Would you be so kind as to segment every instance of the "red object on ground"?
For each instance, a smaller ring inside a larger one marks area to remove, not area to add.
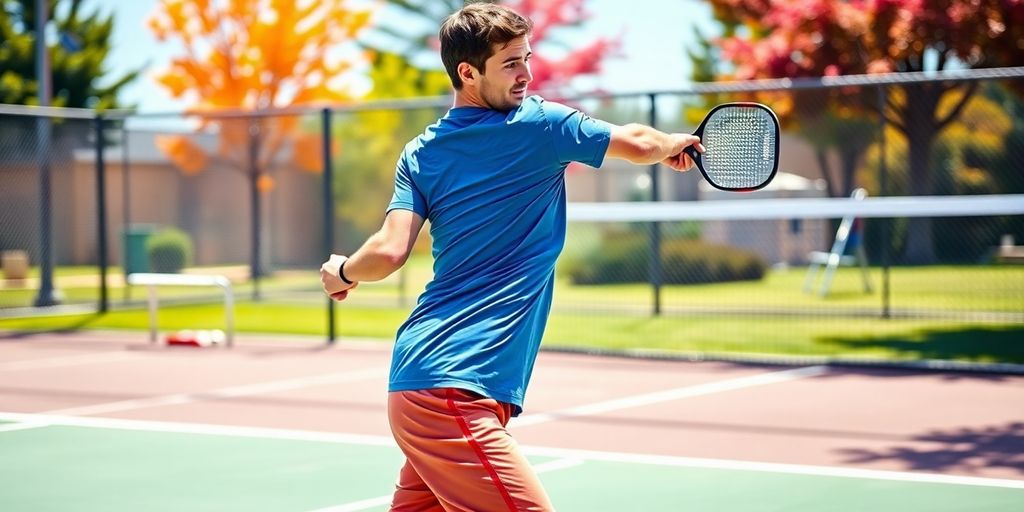
[[[165,338],[166,345],[171,346],[181,346],[204,347],[222,344],[226,338],[222,330],[183,330],[172,333],[168,333]]]

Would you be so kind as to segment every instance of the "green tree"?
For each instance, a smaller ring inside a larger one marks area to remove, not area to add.
[[[442,113],[437,109],[429,108],[399,110],[387,109],[362,111],[342,116],[335,137],[340,148],[337,166],[334,195],[339,206],[338,214],[348,226],[345,237],[347,242],[355,243],[380,226],[383,210],[392,193],[395,164],[405,143],[418,134]],[[442,95],[449,91],[450,83],[446,73],[440,70],[424,70],[412,65],[408,58],[396,53],[370,52],[371,64],[370,77],[374,85],[366,100],[379,100]]]
[[[81,0],[49,0],[50,25],[58,35],[55,41],[48,41],[52,78],[52,97],[50,104],[54,106],[105,109],[121,107],[116,97],[122,88],[137,77],[139,69],[117,77],[110,78],[107,60],[111,47],[111,36],[114,24],[114,14],[103,15],[98,9],[87,15],[80,11]],[[39,85],[35,64],[36,17],[34,0],[0,0],[2,7],[0,11],[0,103],[34,105],[39,103],[38,93]]]

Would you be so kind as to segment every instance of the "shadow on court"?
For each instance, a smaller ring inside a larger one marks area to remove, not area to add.
[[[985,362],[998,361],[1006,363],[1024,363],[1024,336],[1024,325],[1015,327],[995,328],[977,327],[945,330],[935,329],[922,330],[918,339],[909,340],[904,337],[883,337],[871,339],[834,337],[822,339],[823,343],[836,345],[859,352],[874,348],[880,348],[896,352],[909,359],[962,360]]]
[[[21,331],[17,330],[4,332],[0,333],[0,343],[15,341],[28,340],[43,334],[70,334],[78,332],[90,326],[93,322],[99,320],[105,314],[96,312],[83,317],[77,317],[70,319],[64,321],[63,325],[51,329],[39,330],[38,329]]]
[[[1006,424],[977,428],[970,427],[947,431],[930,432],[913,438],[914,442],[937,446],[933,448],[922,448],[918,446],[896,446],[882,450],[869,450],[861,449],[845,450],[849,463],[857,464],[884,461],[898,461],[915,470],[939,472],[948,470],[975,471],[985,468],[1006,468],[1024,475],[1024,422],[1012,422]]]

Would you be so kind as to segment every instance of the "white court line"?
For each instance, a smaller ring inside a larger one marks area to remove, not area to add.
[[[517,428],[549,422],[567,418],[586,416],[669,401],[789,381],[822,375],[829,370],[826,366],[807,367],[760,374],[732,379],[631,396],[543,413],[523,415],[510,421],[510,427]]]
[[[314,376],[302,377],[241,386],[235,386],[209,391],[173,394],[69,408],[46,411],[45,414],[58,415],[85,415],[102,414],[153,407],[191,403],[216,398],[227,398],[270,393],[323,385],[372,379],[383,375],[378,367],[355,372],[338,372]]]
[[[533,466],[534,471],[539,474],[575,467],[586,463],[583,459],[572,457],[568,458],[553,460]]]
[[[693,468],[776,473],[800,475],[910,482],[1009,488],[1024,490],[1024,480],[1017,480],[962,476],[931,473],[863,469],[831,466],[821,466],[781,463],[769,463],[737,460],[648,455],[629,453],[568,449],[549,447],[525,446],[522,452],[528,455],[555,457],[574,457],[583,460]]]
[[[44,423],[30,422],[24,423],[13,423],[4,425],[0,425],[0,432],[8,432],[20,430],[25,430],[48,426]]]
[[[668,456],[545,447],[522,446],[523,452],[528,455],[576,459],[584,461],[600,461],[693,468],[717,469],[864,479],[1024,489],[1024,480],[1019,480],[958,476],[930,473],[872,470],[827,466],[821,466]],[[289,440],[397,448],[392,437],[298,430],[133,420],[93,417],[56,416],[20,413],[0,412],[0,421],[11,421],[94,428],[268,439]]]
[[[325,508],[317,509],[310,512],[356,512],[377,507],[391,505],[392,494],[377,497]],[[539,464],[533,467],[534,471],[538,474],[565,469],[582,465],[584,461],[577,458],[567,458],[563,459],[559,459]]]
[[[73,366],[89,364],[112,362],[139,358],[139,356],[133,354],[119,353],[103,353],[99,354],[93,354],[59,357],[38,359],[0,363],[0,371],[30,370]]]
[[[89,428],[220,436],[266,439],[306,441],[367,446],[396,446],[393,437],[297,430],[193,423],[186,423],[94,417],[63,416],[27,413],[0,412],[0,421],[34,423],[43,426],[69,426]]]
[[[314,510],[309,512],[355,512],[383,506],[391,505],[392,495],[385,495],[349,503]]]

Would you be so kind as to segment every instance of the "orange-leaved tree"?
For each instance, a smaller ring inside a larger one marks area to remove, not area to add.
[[[257,111],[271,108],[344,102],[355,97],[349,80],[364,57],[363,53],[339,51],[369,24],[371,11],[348,0],[161,0],[146,23],[160,41],[176,40],[184,49],[155,79],[175,97],[190,102],[189,113],[199,119],[200,129],[215,128],[221,140],[216,154],[209,155],[185,136],[158,137],[157,144],[186,175],[203,171],[207,158],[224,161],[247,174],[251,188],[253,225],[252,277],[260,276],[259,245],[260,192],[267,192],[274,186],[268,171],[285,147],[290,147],[293,167],[312,172],[322,172],[320,134],[299,134],[299,116],[226,116],[227,111]]]

